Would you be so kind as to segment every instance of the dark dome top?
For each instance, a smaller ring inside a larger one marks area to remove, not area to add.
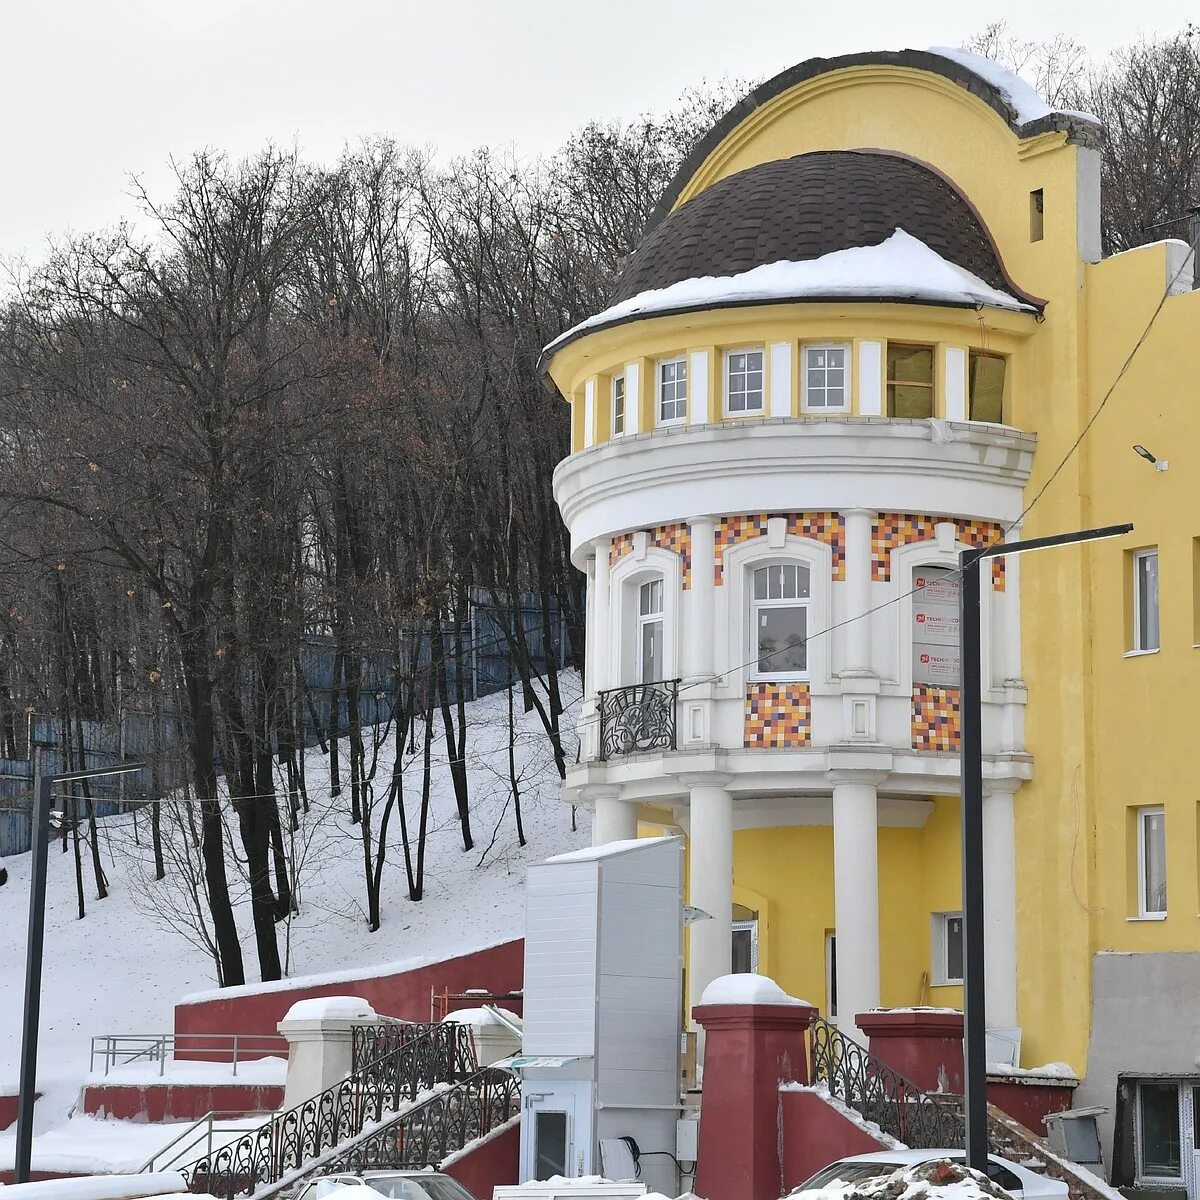
[[[642,242],[617,281],[610,304],[694,277],[735,275],[772,262],[810,260],[838,250],[879,245],[900,228],[942,256],[995,287],[1039,305],[1009,280],[986,228],[966,198],[934,170],[906,157],[871,151],[820,151],[757,165],[714,183],[656,225]]]

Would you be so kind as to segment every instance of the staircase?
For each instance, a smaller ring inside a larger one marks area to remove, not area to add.
[[[182,1142],[171,1163],[156,1162],[155,1168],[180,1170],[192,1192],[206,1192],[225,1200],[243,1196],[263,1197],[284,1192],[313,1174],[384,1167],[437,1167],[443,1159],[519,1114],[519,1083],[513,1075],[499,1068],[478,1069],[469,1028],[464,1025],[391,1023],[354,1028],[352,1074],[332,1087],[214,1149],[211,1121],[207,1133],[196,1124],[194,1138]],[[204,1156],[182,1166],[173,1165],[204,1145]]]
[[[965,1114],[963,1097],[947,1093],[928,1093],[817,1015],[808,1029],[812,1080],[825,1085],[832,1096],[906,1146],[917,1149],[946,1149],[965,1145]],[[1055,1157],[1043,1139],[992,1104],[988,1106],[988,1151],[1067,1183],[1071,1200],[1123,1200],[1119,1193],[1078,1166]]]

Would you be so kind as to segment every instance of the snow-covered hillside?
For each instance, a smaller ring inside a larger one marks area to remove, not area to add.
[[[590,815],[563,805],[553,757],[536,713],[522,714],[518,691],[516,757],[527,846],[519,847],[508,777],[508,699],[503,693],[469,704],[468,755],[475,850],[464,854],[439,722],[435,724],[434,769],[423,901],[408,900],[397,818],[391,820],[383,889],[382,926],[375,934],[366,930],[362,843],[349,818],[349,789],[335,799],[329,795],[327,761],[314,749],[305,762],[312,810],[289,845],[298,877],[300,912],[289,926],[279,925],[280,955],[287,949],[290,975],[349,970],[420,956],[444,957],[522,935],[525,869],[532,861],[588,844]],[[141,813],[136,827],[130,815],[102,821],[101,841],[112,894],[100,903],[89,890],[86,918],[77,918],[73,855],[51,848],[39,1069],[38,1128],[61,1122],[88,1070],[89,1039],[96,1034],[170,1031],[173,1005],[182,995],[215,987],[212,959],[161,914],[177,904],[179,893],[153,881],[147,814]],[[10,879],[0,892],[0,1085],[15,1088],[20,1050],[20,1004],[23,991],[30,855],[6,859]],[[238,886],[237,913],[248,979],[257,979],[250,914],[244,886]],[[420,796],[420,755],[404,769],[410,828],[415,828]],[[579,687],[577,676],[564,676],[565,726],[574,725]],[[380,751],[377,779],[383,782],[391,772],[395,744],[390,738]]]

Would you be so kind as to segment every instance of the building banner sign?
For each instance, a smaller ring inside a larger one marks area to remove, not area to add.
[[[913,572],[912,621],[912,683],[948,687],[960,687],[960,586],[957,572],[948,568],[916,567]]]

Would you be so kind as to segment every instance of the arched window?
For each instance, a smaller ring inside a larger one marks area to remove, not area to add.
[[[664,632],[664,584],[662,578],[655,578],[641,584],[638,591],[637,639],[637,676],[640,683],[656,682],[663,678],[664,664],[663,650]]]
[[[802,563],[786,562],[758,567],[753,572],[751,608],[751,655],[755,663],[754,677],[764,679],[796,677],[807,673],[808,612],[810,601],[810,569]]]

